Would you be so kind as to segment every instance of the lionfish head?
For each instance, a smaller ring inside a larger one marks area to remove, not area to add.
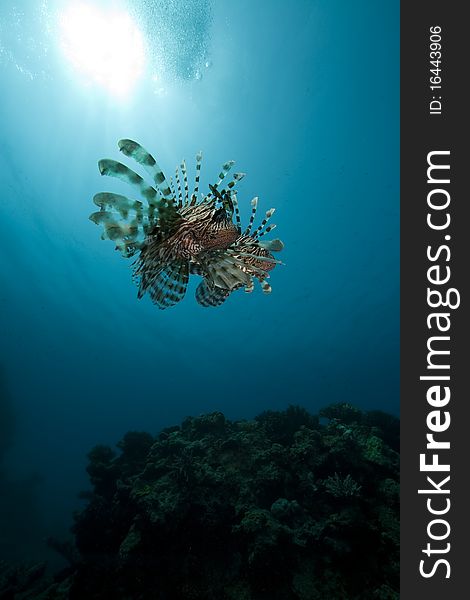
[[[211,219],[214,224],[222,226],[230,227],[233,225],[231,215],[229,215],[227,211],[224,207],[219,207],[221,208],[215,209]]]
[[[214,211],[207,228],[204,233],[204,240],[203,244],[205,249],[224,249],[230,246],[237,238],[239,234],[238,228],[233,224],[231,216],[223,206]]]

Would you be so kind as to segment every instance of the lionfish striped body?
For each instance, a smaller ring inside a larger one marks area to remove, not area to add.
[[[132,185],[144,200],[134,200],[122,195],[106,192],[95,195],[94,202],[101,210],[90,215],[90,219],[104,228],[102,238],[112,239],[124,257],[137,256],[134,266],[134,278],[139,287],[138,298],[148,292],[153,302],[160,308],[168,308],[184,298],[190,274],[200,275],[203,279],[196,291],[196,299],[202,306],[219,306],[234,290],[244,287],[247,292],[253,291],[253,278],[260,282],[264,292],[269,293],[271,288],[265,279],[278,262],[271,253],[283,249],[281,240],[261,241],[261,237],[276,226],[266,226],[275,209],[268,210],[266,217],[256,231],[252,231],[257,205],[257,198],[252,199],[252,212],[248,227],[242,232],[237,199],[233,189],[245,174],[235,173],[232,180],[221,190],[220,185],[235,162],[229,161],[223,165],[217,183],[209,186],[211,192],[198,201],[198,193],[202,154],[196,155],[196,177],[194,190],[190,197],[185,161],[176,170],[175,178],[177,193],[172,180],[168,181],[154,158],[141,146],[134,141],[125,139],[118,142],[121,152],[139,162],[152,177],[155,185],[148,185],[142,177],[122,163],[108,159],[99,160],[100,174],[118,178]]]

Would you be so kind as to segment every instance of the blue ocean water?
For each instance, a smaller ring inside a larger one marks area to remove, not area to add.
[[[93,2],[101,11],[128,11],[144,39],[145,63],[124,96],[116,96],[69,60],[64,51],[61,17],[75,0],[3,1],[0,8],[0,112],[2,128],[0,151],[0,327],[2,343],[0,358],[0,478],[2,510],[0,557],[43,557],[45,536],[66,537],[73,510],[81,506],[76,494],[87,487],[86,454],[95,443],[115,444],[128,429],[155,432],[188,416],[220,409],[230,418],[250,418],[264,410],[300,404],[312,411],[334,402],[349,402],[364,408],[398,412],[399,370],[399,7],[396,1],[298,0],[237,0]],[[138,301],[129,266],[87,217],[95,209],[91,199],[97,191],[124,191],[117,182],[100,177],[96,162],[103,157],[119,159],[117,139],[134,138],[155,154],[169,175],[184,157],[193,178],[195,152],[203,149],[202,190],[215,181],[222,163],[232,158],[247,175],[238,188],[243,221],[249,217],[251,197],[259,195],[261,212],[275,206],[276,236],[284,240],[283,262],[271,273],[272,295],[235,293],[221,308],[204,309],[194,301],[195,282],[182,303],[161,312],[146,298]]]

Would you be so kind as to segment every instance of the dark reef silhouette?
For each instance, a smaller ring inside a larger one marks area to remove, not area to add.
[[[87,506],[75,515],[74,544],[50,541],[67,559],[70,566],[54,577],[44,575],[40,565],[13,568],[0,564],[0,598],[56,600],[62,599],[203,600],[389,600],[398,598],[399,558],[399,420],[379,411],[364,412],[345,403],[326,407],[316,417],[295,405],[282,412],[266,411],[250,421],[230,421],[220,412],[185,419],[180,426],[167,428],[154,438],[150,433],[128,432],[118,444],[119,453],[106,446],[96,446],[89,454],[88,469],[92,490],[81,495],[89,500]]]

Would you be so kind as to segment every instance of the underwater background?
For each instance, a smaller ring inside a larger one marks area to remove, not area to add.
[[[230,419],[248,419],[265,410],[281,410],[296,403],[312,411],[336,402],[399,413],[399,7],[397,2],[330,0],[236,0],[141,0],[92,3],[97,16],[124,10],[136,29],[119,31],[116,47],[123,65],[112,81],[70,52],[71,39],[63,18],[80,24],[71,11],[75,0],[5,1],[0,4],[0,182],[0,492],[0,558],[27,559],[47,556],[46,536],[66,537],[74,510],[81,507],[78,492],[89,487],[85,454],[97,443],[114,445],[128,429],[157,432],[187,416],[221,410]],[[96,191],[122,191],[117,182],[100,178],[96,162],[103,156],[120,160],[117,139],[136,139],[155,155],[167,174],[185,157],[192,182],[196,151],[203,150],[201,190],[215,181],[222,163],[232,158],[247,176],[237,187],[243,222],[249,217],[251,197],[259,196],[261,213],[275,206],[276,236],[285,242],[282,261],[271,274],[272,294],[235,292],[221,308],[201,308],[194,299],[195,281],[181,304],[161,312],[146,297],[139,302],[129,266],[89,219]],[[86,30],[74,30],[74,40],[86,38]]]

